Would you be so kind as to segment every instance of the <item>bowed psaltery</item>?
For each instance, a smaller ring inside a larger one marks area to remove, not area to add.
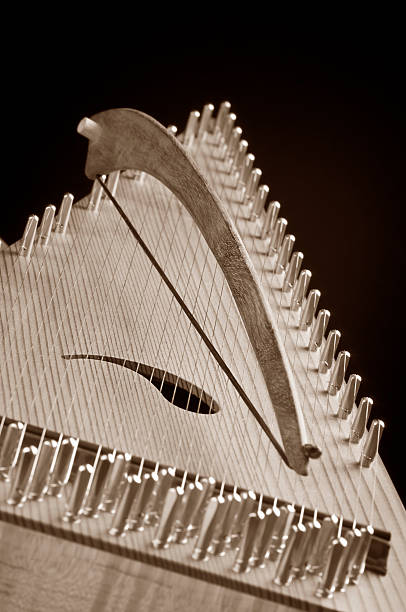
[[[21,241],[0,250],[2,293],[2,333],[0,449],[0,608],[11,611],[25,602],[27,609],[55,610],[63,597],[67,609],[211,610],[229,606],[237,610],[401,610],[405,599],[405,510],[377,452],[385,423],[369,419],[372,402],[358,374],[351,372],[350,356],[338,330],[329,329],[330,311],[318,308],[319,295],[280,205],[271,195],[228,102],[223,102],[215,115],[212,104],[191,113],[182,134],[137,111],[117,108],[81,120],[77,131],[89,140],[86,175],[94,181],[90,195],[74,204],[72,194],[65,194],[59,209],[48,204],[41,219],[31,214]]]

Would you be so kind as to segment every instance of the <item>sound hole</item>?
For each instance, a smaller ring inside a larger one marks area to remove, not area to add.
[[[89,359],[112,363],[131,369],[154,385],[167,401],[184,410],[198,414],[203,414],[210,415],[218,413],[220,408],[216,401],[206,392],[188,381],[174,374],[142,363],[109,356],[76,354],[72,355],[62,355],[63,358],[68,360],[79,359]]]

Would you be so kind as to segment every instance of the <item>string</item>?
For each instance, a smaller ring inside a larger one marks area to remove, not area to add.
[[[118,223],[117,223],[113,233],[113,237],[108,250],[104,257],[102,265],[98,271],[98,276],[97,276],[93,286],[90,298],[90,304],[91,304],[101,280],[103,271],[109,259],[109,255],[111,251],[115,236],[118,230]],[[82,381],[85,374],[85,370],[83,367],[79,380],[75,379],[76,393],[72,395],[70,405],[66,414],[65,415],[66,423],[68,423],[74,405],[75,399],[78,393],[78,384]],[[79,336],[87,327],[89,317],[93,318],[92,308],[88,308],[85,317],[82,319],[80,327],[76,335],[76,343],[78,340]],[[59,404],[58,399],[58,392],[55,397],[48,415],[47,422],[48,423],[51,416],[56,405]],[[62,390],[62,385],[68,373],[69,362],[67,361],[65,365],[65,370],[61,380],[60,378],[59,390]],[[56,343],[56,339],[59,335],[62,328],[62,320],[55,337],[54,348]],[[107,302],[105,297],[103,304],[102,312],[103,312]],[[71,300],[67,303],[66,312],[67,312]],[[80,413],[83,430],[83,415]],[[110,287],[114,277],[114,273],[111,278]],[[88,349],[87,354],[91,351]],[[120,256],[121,258],[122,251],[121,250]]]
[[[266,252],[261,254],[262,264],[260,267],[259,275],[262,282],[262,280],[266,265],[268,261],[272,263],[270,270],[271,274],[269,284],[272,294],[277,289],[273,287],[272,282],[275,278],[278,282],[278,275],[276,275],[276,261],[277,255],[273,254],[268,254]],[[244,223],[243,232],[241,232],[248,235],[252,232],[251,249],[252,248],[257,237],[257,235],[259,220],[254,221],[254,230],[251,232],[246,228],[250,225],[247,219],[243,216],[238,216],[237,212],[236,221],[239,217],[240,223]],[[279,308],[276,309],[278,314],[277,327],[283,300],[283,292],[281,292],[281,297],[279,301]],[[254,381],[258,372],[258,362],[255,362]],[[260,241],[266,244],[268,243],[268,239],[266,238]],[[282,276],[281,287],[283,286],[283,278]]]
[[[227,467],[229,463],[232,447],[231,443],[234,438],[234,433],[237,425],[241,425],[241,418],[236,418],[240,416],[238,410],[235,410],[232,426],[232,434],[230,435],[228,445],[225,462],[225,466],[223,474],[223,483],[226,477]],[[227,330],[230,319],[231,309],[234,301],[230,300],[229,308],[226,317],[226,325],[223,331],[223,338],[220,350],[222,352],[224,345]],[[220,299],[215,318],[215,323],[213,331],[219,320],[219,308],[223,298],[223,293],[226,286],[224,274],[220,294]],[[230,354],[234,355],[236,343],[241,322],[241,318],[238,316],[237,323],[234,335],[233,344]],[[219,170],[215,161],[215,177],[212,176],[209,165],[207,166],[207,170],[212,180],[213,188],[216,184],[216,176],[222,176],[221,167]],[[245,424],[245,432],[243,435],[243,439],[246,444],[248,444],[247,425],[247,417],[242,420]],[[224,181],[221,186],[222,194],[227,187],[226,181]],[[252,458],[252,464],[254,468],[254,475],[257,471],[255,462]],[[241,203],[237,204],[236,216],[237,218]],[[248,373],[248,368],[245,366],[243,377]],[[227,381],[226,389],[229,395],[229,386]],[[235,185],[233,185],[232,189],[233,195],[235,192]],[[242,360],[242,363],[246,363],[246,355]],[[230,400],[228,405],[232,405]],[[236,223],[236,219],[234,219],[234,223]],[[249,348],[249,340],[248,342],[248,350]],[[214,457],[212,463],[214,462]],[[264,483],[266,482],[264,478]]]
[[[274,446],[285,463],[289,464],[285,453],[263,419],[249,399],[245,392],[207,336],[202,328],[192,313],[188,308],[182,299],[160,265],[156,260],[147,246],[115,198],[99,176],[97,178],[118,212],[152,264],[161,276],[163,281],[172,293],[191,323],[202,338],[203,341],[248,407],[251,412]]]
[[[289,324],[289,320],[291,316],[291,310],[289,310],[288,322],[286,323],[285,332],[285,344],[287,339]],[[283,303],[283,294],[279,300],[279,310],[277,307],[278,315],[278,320],[281,313],[280,311]],[[296,339],[293,363],[296,358],[296,353],[298,350],[297,343],[299,332],[296,332]],[[261,278],[262,278],[266,265],[267,256],[265,257],[263,263],[261,271]],[[275,271],[275,266],[272,266],[271,281],[276,278]],[[274,289],[274,283],[270,282],[270,291],[273,295],[277,288]],[[306,372],[306,383],[308,379],[308,366]],[[317,393],[316,391],[315,404],[316,402]],[[280,475],[280,469],[278,479],[279,481]],[[304,391],[303,400],[305,396],[305,392]],[[309,360],[310,355],[308,357],[308,364]],[[297,480],[295,477],[295,484]],[[273,260],[274,256],[270,259]],[[296,489],[296,484],[294,488]],[[279,281],[277,284],[279,285]],[[281,470],[281,463],[280,468]]]
[[[297,356],[296,354],[298,351],[298,343],[299,331],[297,331],[296,334],[295,350],[294,351],[293,362],[294,364]],[[277,307],[278,314],[278,318],[279,318],[282,305],[283,301],[283,296],[282,294],[279,300],[279,310]],[[289,319],[292,313],[289,311],[288,323],[286,324],[285,333],[285,340],[287,340],[287,337],[289,325]],[[308,364],[306,370],[306,384],[308,381],[308,368],[310,356],[310,352],[307,361]],[[262,264],[261,277],[265,268],[266,262],[268,258],[264,258],[263,265]],[[273,271],[271,275],[272,279],[276,278],[275,270],[275,266],[271,266]],[[274,293],[274,288],[271,282],[271,292]],[[307,392],[304,391],[303,400]],[[315,405],[316,403],[316,397],[315,399]],[[273,256],[271,259],[274,260]],[[297,480],[295,477],[295,481]],[[316,395],[317,398],[317,392]],[[281,463],[280,466],[281,469]]]
[[[242,225],[243,223],[243,229],[239,230],[241,234],[245,234],[249,235],[251,233],[247,230],[248,220],[243,216],[239,215],[237,210],[236,219],[236,223],[238,228],[238,219]],[[260,276],[262,281],[263,273],[265,269],[266,261],[273,261],[277,256],[273,256],[265,255],[261,269]],[[272,281],[277,277],[275,274],[275,267],[273,264],[271,270],[271,277],[270,286],[273,294]],[[259,371],[258,366],[257,360],[255,363],[253,376],[254,384]],[[277,477],[277,481],[279,484],[282,465],[280,461],[279,468]],[[255,240],[255,234],[252,239],[252,245]],[[270,447],[269,445],[267,452],[267,456],[269,456],[269,451]],[[287,478],[290,479],[289,469]],[[258,449],[259,451],[260,445],[260,439]],[[295,488],[293,485],[293,491]],[[295,477],[295,482],[297,480]]]
[[[211,292],[213,288],[214,279],[218,269],[218,265],[216,261],[214,264],[215,270],[214,268],[213,279],[210,291]],[[196,308],[196,304],[199,305],[201,304],[196,300],[198,299],[201,285],[199,282],[199,287],[196,295],[194,309]],[[204,268],[205,268],[208,261],[208,255],[210,251],[207,248],[205,257]],[[206,361],[206,366],[203,381],[203,386],[205,380],[208,369],[208,361]],[[197,356],[199,354],[200,350],[201,338],[199,342],[199,347],[196,351]],[[206,323],[207,317],[207,308],[203,318],[205,319],[204,324]],[[193,449],[189,445],[189,458]],[[195,428],[193,437],[192,444],[196,434],[197,428]],[[218,318],[216,314],[216,318],[214,326],[215,327],[218,321]],[[196,258],[196,249],[193,256],[193,261]],[[180,442],[183,437],[182,433],[179,437]],[[208,306],[210,305],[210,297],[209,295]],[[201,234],[199,234],[199,243],[201,239]],[[221,297],[218,306],[219,307],[221,303]],[[223,277],[223,288],[224,286],[224,275]],[[185,294],[188,292],[186,287]],[[200,461],[199,465],[198,472],[200,469]],[[189,395],[188,403],[190,398],[190,393]],[[200,402],[199,407],[198,413],[200,409]],[[190,328],[190,322],[189,324],[189,330]],[[203,392],[203,388],[201,394],[201,396]],[[182,429],[183,431],[185,424]],[[199,245],[198,243],[197,249]],[[183,354],[182,359],[183,361]],[[189,277],[190,279],[190,274]],[[188,282],[189,284],[189,279]],[[214,327],[213,330],[214,332]],[[210,357],[210,352],[209,355]],[[188,410],[188,405],[187,408]],[[213,452],[212,455],[213,457]]]
[[[376,484],[377,474],[377,470],[375,462],[374,462],[372,467],[373,473],[373,483],[372,490],[371,505],[369,515],[369,525],[373,525],[375,506]]]
[[[39,337],[42,329],[45,323],[45,317],[54,301],[55,296],[61,282],[65,269],[65,265],[63,265],[62,270],[55,285],[54,289],[48,303],[46,310],[43,314],[41,323],[37,330],[37,334],[33,340],[30,348],[34,353],[35,347],[35,343]],[[89,247],[91,238],[95,230],[98,219],[97,217],[91,231],[91,235],[79,266],[79,270],[81,269],[84,263],[86,254]],[[29,364],[29,357],[28,354],[20,371],[18,381],[22,379],[25,370]],[[79,232],[75,232],[75,237],[72,242],[67,256],[63,264],[65,264],[79,237]],[[15,387],[8,402],[11,404],[13,402],[19,387],[18,382]],[[39,418],[36,409],[35,403],[32,404],[35,412],[36,421],[39,422]],[[42,377],[39,382],[38,388],[44,379],[46,372],[45,368],[44,368]],[[63,319],[62,319],[56,334],[57,336],[59,334],[62,324]],[[72,289],[75,288],[79,276],[78,274]],[[55,344],[56,336],[55,338],[51,348],[53,348]]]
[[[244,223],[244,228],[245,230],[245,225],[249,225],[248,224],[246,217],[239,215],[239,211],[241,207],[240,202],[237,206],[235,221],[238,228],[238,221]],[[263,263],[261,267],[261,279],[262,277],[265,266],[265,263],[268,259],[268,257],[265,257]],[[258,373],[258,365],[256,361],[255,366],[255,371],[253,379],[255,379]],[[256,231],[255,231],[251,240],[251,248],[255,240],[256,235]],[[279,463],[279,470],[278,481],[280,477],[280,470],[282,465],[283,464]],[[275,273],[274,266],[273,268],[272,278],[276,277],[274,271]],[[261,445],[261,442],[259,439],[258,444],[258,453]],[[269,454],[269,450],[270,446],[268,446],[268,456]],[[270,259],[272,260],[275,258],[271,257]],[[295,477],[295,482],[297,480]],[[250,235],[250,232],[247,233]],[[255,228],[257,227],[255,224]],[[242,232],[245,233],[247,232]]]
[[[169,320],[169,313],[174,302],[174,297],[172,293],[171,295],[169,309],[164,319],[165,323],[161,336],[160,342],[158,342],[158,346],[154,361],[155,363],[157,360],[159,351],[162,345],[162,340],[165,334],[167,324]],[[175,330],[173,334],[167,362],[169,362],[169,355],[171,354],[179,323],[182,310],[180,310],[177,321]],[[172,232],[172,236],[168,254],[168,259],[176,233],[176,228],[180,218],[180,213],[179,211],[174,231]],[[161,390],[164,383],[165,378],[168,372],[168,368],[167,366],[162,377]],[[161,452],[164,447],[168,430],[165,430],[164,438],[161,443]],[[180,378],[178,375],[171,400],[173,401],[178,383]],[[147,441],[146,448],[147,449],[149,445],[153,428],[151,425],[150,430],[150,434]],[[191,233],[190,231],[188,238],[184,255],[185,255],[190,239]],[[154,309],[159,304],[160,300],[156,299],[154,303]],[[170,200],[166,210],[166,217],[170,208]],[[165,221],[162,221],[161,234],[165,226]],[[153,373],[156,367],[153,367],[150,380],[152,380]],[[179,268],[177,282],[181,273],[181,268]],[[162,283],[162,278],[160,278],[159,288],[161,287]],[[191,272],[190,272],[186,290],[188,286]],[[186,349],[186,341],[184,344],[184,350]],[[151,270],[153,267],[151,264]],[[158,290],[157,294],[159,293],[159,289]],[[150,321],[152,319],[151,315]]]
[[[237,425],[241,425],[241,419],[237,420],[237,416],[239,415],[237,409],[234,414],[233,425],[232,427],[233,433],[229,440],[227,455],[226,465],[228,465],[230,454],[232,449],[231,442],[234,436],[234,432]],[[244,443],[248,444],[249,438],[249,433],[247,427],[248,423],[247,418],[244,418],[245,428],[245,432],[242,434]],[[232,353],[234,353],[236,341],[238,337],[238,331],[241,321],[238,317],[237,324],[237,328],[234,334],[234,345],[233,343]],[[236,223],[242,203],[240,201],[240,194],[238,191],[238,203],[236,209],[236,217],[233,222]],[[230,310],[228,311],[226,329],[224,330],[223,343],[224,344],[226,330],[230,319]],[[216,168],[216,175],[222,176],[224,173],[220,167],[220,169]],[[254,467],[254,473],[257,473],[257,466],[254,459],[252,457],[252,463]],[[225,283],[225,280],[223,276],[223,284],[221,294],[221,298]],[[248,368],[244,367],[244,377],[248,372]],[[247,363],[246,356],[242,358],[242,363]],[[235,195],[235,185],[232,185],[232,191]],[[222,192],[226,186],[225,181],[222,185]],[[247,352],[249,351],[250,347],[248,339],[247,348]],[[214,187],[217,181],[213,178],[213,185]],[[225,466],[223,481],[227,470]],[[218,319],[218,311],[216,314],[216,324]],[[211,175],[210,171],[210,167],[208,167],[208,174]],[[209,156],[217,159],[214,155]],[[264,484],[266,484],[266,480],[264,477]],[[217,166],[216,162],[214,166]]]
[[[153,266],[150,266],[149,272],[146,278],[145,286],[141,292],[142,298],[138,306],[138,312],[134,314],[132,327],[129,332],[125,329],[125,336],[130,339],[124,350],[121,345],[120,353],[127,354],[134,336],[134,331],[137,331],[136,325],[139,321],[139,314],[146,297],[146,291]],[[123,359],[107,359],[119,364],[124,367],[120,372],[118,383],[117,382],[114,387],[113,402],[120,388],[121,382],[124,376],[126,363],[129,362],[127,358]],[[124,289],[127,284],[130,274],[133,269],[132,263],[139,246],[137,242],[135,249],[129,264],[125,280],[120,295],[123,295]],[[136,383],[136,375],[131,386],[127,388],[127,396],[132,397],[134,390],[138,396],[138,387]],[[144,332],[144,337],[140,351],[142,352],[145,343],[148,337],[148,329]],[[143,216],[141,231],[144,226],[148,211],[145,206],[144,218]],[[118,433],[120,436],[124,423],[124,419],[121,419]],[[110,331],[110,337],[113,329],[113,323],[107,326]],[[125,316],[121,317],[114,317],[113,321],[119,320],[124,320]],[[140,364],[139,359],[134,373],[137,374]],[[140,418],[137,418],[137,430],[139,429]],[[136,439],[136,432],[132,432],[132,439]],[[117,303],[117,309],[121,302],[121,297]],[[157,240],[157,245],[159,244],[161,233]],[[160,300],[155,299],[155,305]],[[153,320],[152,314],[149,323]],[[151,425],[150,432],[154,429]],[[154,368],[150,378],[152,379]],[[132,280],[136,281],[138,279],[134,278]],[[101,356],[100,359],[103,360],[103,356]]]
[[[108,289],[105,293],[105,298],[101,312],[98,318],[100,323],[101,318],[105,312],[108,301],[108,295],[111,291],[116,274],[122,255],[126,252],[126,248],[122,248],[114,271],[113,271]],[[130,260],[127,273],[125,277],[124,282],[119,293],[117,301],[115,305],[116,310],[120,305],[125,288],[127,284],[132,262],[135,256],[138,247],[137,243]],[[111,409],[104,424],[104,431],[107,424],[110,428],[110,432],[112,432],[111,424],[111,420],[115,415],[113,408],[117,390],[119,387],[119,382],[113,385],[114,392],[113,397],[113,401],[110,401]],[[93,400],[93,396],[96,388],[97,379],[95,375],[92,380],[92,386],[91,390],[87,396],[87,406],[89,409]],[[102,362],[106,354],[105,347],[108,346],[112,331],[112,325],[107,325],[105,326],[109,331],[109,335],[104,344],[102,355],[98,356]],[[124,418],[120,418],[117,434],[120,438],[124,423]],[[78,355],[75,357],[87,359],[91,358],[91,344],[88,349],[86,355]],[[125,372],[120,370],[118,378],[120,381]],[[81,380],[84,374],[84,370],[83,369],[80,379]],[[130,234],[127,230],[126,241]],[[112,245],[114,241],[114,235],[111,243]],[[74,401],[75,397],[73,397],[72,402]],[[110,390],[110,386],[108,386],[109,392]]]
[[[209,249],[208,246],[205,250],[204,264],[200,274],[200,278],[195,297],[193,311],[195,312],[200,304],[199,295],[201,291],[204,272],[206,268],[209,269]],[[202,327],[204,328],[208,319],[208,315],[214,283],[218,268],[217,262],[215,262],[212,280],[208,298],[206,301],[207,305],[203,315],[203,323]],[[197,412],[200,413],[201,404],[211,355],[209,351],[204,370]],[[192,375],[192,385],[196,382],[195,378],[197,369],[197,363],[201,350],[202,339],[200,335],[197,348],[195,350],[196,357]],[[185,290],[185,297],[187,293],[187,288],[190,282],[192,269],[202,237],[199,231],[197,244],[193,256],[193,260],[188,279],[188,284]],[[189,451],[186,466],[190,461],[198,428],[196,426],[193,431],[192,441],[189,445]],[[178,449],[176,455],[176,462],[178,457],[183,440],[183,433],[186,426],[186,422],[182,426],[182,431],[179,437]],[[186,406],[186,410],[188,410],[192,391],[191,385]],[[214,333],[214,329],[217,323],[217,312],[215,322],[212,332],[212,336]],[[202,455],[201,453],[198,471],[200,470]],[[210,411],[211,413],[213,403],[213,398],[210,405]],[[191,324],[189,321],[188,336],[191,328]],[[183,349],[181,363],[182,363],[185,352]],[[221,305],[219,301],[218,307]],[[179,383],[177,379],[176,385]]]
[[[156,299],[155,302],[154,308],[156,307],[155,306],[160,304],[160,300]],[[167,313],[163,313],[166,315],[163,319],[167,322],[168,320]],[[161,226],[164,227],[167,222],[166,223],[164,219]],[[176,233],[173,233],[172,240],[171,244],[172,244],[175,234]],[[157,205],[156,207],[152,207],[152,210],[158,209]],[[150,431],[150,432],[154,429],[151,424]],[[173,300],[173,298],[172,293],[171,295],[171,304]],[[150,317],[150,322],[152,318],[153,318],[151,314]],[[180,272],[178,268],[178,276]],[[159,238],[158,240],[158,244],[160,242]],[[160,342],[158,346],[162,345],[161,344]],[[146,334],[145,338],[148,335]],[[150,439],[150,435],[149,438],[147,439]],[[164,444],[160,445],[163,446],[163,445]],[[179,215],[178,218],[179,220]],[[188,241],[189,243],[189,238]]]
[[[38,241],[35,246],[35,257],[31,256],[28,262],[26,262],[26,259],[19,256],[16,257],[13,264],[13,272],[17,265],[17,264],[25,261],[27,265],[24,272],[21,282],[17,290],[14,300],[10,309],[5,312],[7,317],[11,317],[23,287],[26,281],[29,277],[28,272],[29,274],[30,267],[34,265],[34,261],[38,258],[39,247],[43,246]],[[51,236],[45,248],[45,250],[41,249],[42,260],[41,265],[34,280],[34,284],[36,284],[40,276],[45,264],[51,242]],[[22,323],[24,319],[24,315],[28,312],[29,302],[27,302],[26,306],[20,318],[20,322]],[[10,329],[10,335],[17,330],[16,324],[14,327]]]

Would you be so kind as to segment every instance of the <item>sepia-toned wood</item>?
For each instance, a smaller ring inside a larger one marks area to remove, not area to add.
[[[151,568],[143,563],[127,560],[107,552],[103,552],[22,528],[0,523],[0,599],[2,612],[70,612],[75,609],[84,612],[165,612],[205,612],[219,610],[227,612],[293,612],[294,608],[283,604],[273,603],[214,584],[208,590],[206,582],[177,574],[161,568]]]
[[[76,590],[91,609],[101,609],[102,602],[118,596],[123,610],[131,609],[133,594],[129,577],[138,578],[139,593],[145,593],[145,610],[169,609],[180,590],[191,597],[200,592],[188,609],[198,609],[200,596],[210,610],[248,604],[246,609],[272,609],[273,601],[295,609],[378,610],[401,610],[406,598],[405,551],[405,510],[379,456],[369,470],[359,470],[360,446],[347,444],[351,422],[336,419],[339,397],[326,396],[327,376],[317,376],[317,355],[307,351],[308,333],[297,331],[298,316],[290,311],[288,297],[280,292],[281,278],[273,274],[267,251],[218,156],[213,137],[191,151],[211,188],[231,215],[264,291],[287,356],[310,441],[324,450],[321,459],[309,464],[309,475],[304,478],[285,466],[198,337],[137,245],[111,203],[104,197],[97,211],[88,208],[89,198],[75,203],[65,236],[54,232],[47,248],[37,244],[30,260],[18,256],[19,243],[0,251],[0,274],[3,302],[1,315],[2,335],[1,399],[6,416],[141,456],[222,481],[353,520],[392,532],[392,544],[386,577],[367,572],[358,585],[334,596],[333,600],[320,600],[313,595],[317,583],[313,577],[284,588],[273,584],[275,564],[241,575],[232,573],[233,552],[202,563],[191,559],[192,542],[156,552],[151,545],[153,529],[119,538],[107,534],[112,518],[108,514],[73,525],[62,522],[65,501],[52,498],[18,508],[6,505],[7,483],[0,483],[1,545],[0,582],[4,604],[11,609],[29,609],[30,600],[44,606],[33,586],[44,588],[57,610],[59,593],[66,592],[66,610],[77,607]],[[115,196],[201,324],[275,435],[279,424],[272,408],[266,383],[224,275],[201,233],[176,197],[157,179],[147,175],[143,182],[121,175]],[[126,359],[173,372],[213,397],[221,410],[211,415],[190,413],[171,404],[146,379],[117,363],[88,359],[62,359],[67,355],[95,355]],[[77,565],[57,561],[58,551],[68,558],[79,558]],[[73,592],[71,578],[66,568],[71,567],[77,589]],[[93,561],[92,570],[85,571],[87,560]],[[53,592],[52,577],[60,579]],[[24,536],[14,525],[25,526]],[[36,563],[45,570],[35,574]]]
[[[290,466],[301,474],[306,474],[308,458],[303,449],[306,440],[299,400],[296,394],[289,363],[285,356],[273,317],[245,248],[220,200],[204,179],[192,159],[171,133],[148,115],[129,109],[118,109],[96,114],[89,120],[83,119],[77,130],[89,139],[89,151],[86,166],[87,176],[93,179],[97,176],[128,168],[144,171],[161,181],[184,205],[193,218],[224,273],[243,321],[266,382],[272,405],[278,420],[279,428]]]

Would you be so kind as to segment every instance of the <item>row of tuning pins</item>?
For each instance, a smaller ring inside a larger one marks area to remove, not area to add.
[[[269,193],[269,185],[261,184],[262,170],[254,168],[255,156],[248,152],[248,142],[242,138],[242,129],[235,126],[236,115],[230,111],[230,102],[222,102],[213,127],[219,158],[224,162],[226,171],[233,176],[233,183],[238,191],[238,200],[247,207],[249,220],[255,223],[254,234],[265,242],[267,255],[273,260],[273,275],[282,277],[281,293],[290,295],[289,314],[296,313],[298,331],[308,333],[307,349],[311,352],[319,352],[318,376],[329,377],[327,384],[328,396],[337,396],[344,387],[336,417],[345,420],[353,412],[362,377],[352,373],[345,385],[345,378],[350,356],[349,351],[341,351],[335,356],[341,335],[338,330],[330,331],[325,341],[325,335],[330,315],[329,310],[323,309],[315,317],[321,291],[314,289],[308,292],[312,273],[308,270],[301,270],[304,255],[299,251],[293,252],[295,235],[286,234],[287,220],[279,216],[281,205],[276,200],[266,204]],[[347,583],[355,583],[362,567],[373,531],[371,527],[359,531],[355,526],[342,537],[340,533],[330,540],[330,546],[319,549],[324,551],[325,563],[320,565],[322,570],[316,595],[330,597],[335,590],[344,590]],[[317,531],[312,523],[306,526],[301,524],[292,527],[288,546],[278,568],[275,580],[280,585],[288,584],[294,577],[302,577],[303,564],[297,561],[309,543],[312,551],[312,539]],[[384,424],[381,420],[373,420],[367,435],[360,458],[361,467],[369,467],[377,455]],[[373,401],[367,397],[363,397],[351,426],[349,442],[357,445],[364,436]],[[198,123],[199,113],[195,111],[190,114],[185,134],[185,142],[189,147],[205,138]],[[205,118],[203,129],[207,129],[214,109],[212,105],[206,105],[201,116]],[[254,528],[259,516],[252,515],[247,523],[247,533]],[[243,547],[239,565],[249,564],[249,558]],[[329,519],[325,519],[326,534],[332,524]],[[247,540],[253,547],[254,539],[251,534]]]
[[[206,560],[213,556],[221,556],[233,551],[235,555],[232,570],[237,573],[245,573],[257,568],[271,567],[269,562],[275,562],[274,582],[280,586],[288,586],[295,578],[303,580],[310,576],[318,576],[317,596],[331,597],[334,591],[345,591],[348,584],[357,584],[365,569],[366,561],[373,534],[372,527],[357,529],[355,525],[345,533],[345,538],[341,536],[342,524],[335,515],[318,521],[316,511],[312,521],[303,522],[303,507],[299,517],[293,505],[278,505],[276,499],[272,507],[262,509],[261,503],[252,491],[239,494],[235,489],[233,493],[206,496],[208,501],[192,506],[200,511],[201,516],[186,527],[182,510],[188,506],[191,499],[181,500],[186,491],[172,488],[168,493],[163,509],[160,525],[152,544],[157,548],[165,548],[172,542],[186,542],[185,533],[197,532],[192,557],[196,561]],[[196,519],[199,512],[188,516]],[[182,532],[181,540],[176,536]],[[170,522],[174,528],[170,529]]]
[[[9,505],[21,507],[28,501],[42,501],[48,496],[63,498],[65,502],[64,521],[72,523],[78,522],[82,516],[97,517],[99,510],[109,511],[115,508],[121,490],[124,477],[127,473],[131,460],[131,455],[127,453],[105,452],[100,446],[95,454],[81,449],[79,439],[67,436],[60,435],[58,439],[47,437],[45,429],[39,439],[26,433],[26,425],[19,421],[13,421],[3,428],[3,434],[0,438],[0,479],[9,485],[6,501]]]
[[[79,441],[75,438],[60,435],[58,439],[46,436],[46,430],[43,430],[40,437],[27,433],[27,425],[19,421],[12,421],[0,430],[0,481],[4,481],[9,485],[6,500],[9,505],[16,506],[22,506],[28,501],[42,501],[47,494],[60,497],[64,486],[69,482]]]
[[[26,433],[26,426],[20,422],[10,422],[4,429],[0,441],[0,478],[10,484],[6,503],[20,507],[27,501],[42,501],[48,495],[64,499],[65,507],[62,519],[69,523],[77,523],[83,518],[97,518],[102,512],[112,515],[109,535],[120,536],[149,527],[156,529],[151,543],[155,549],[165,549],[174,544],[184,544],[195,538],[192,557],[196,562],[229,553],[234,554],[233,572],[242,573],[257,568],[271,567],[268,562],[275,562],[274,582],[281,586],[288,586],[294,578],[301,579],[314,575],[320,577],[316,595],[329,596],[336,590],[344,590],[348,584],[356,584],[364,570],[373,531],[371,527],[358,529],[354,526],[341,537],[342,523],[334,516],[318,521],[316,511],[312,521],[303,522],[304,508],[298,513],[292,504],[278,505],[276,498],[272,506],[265,507],[253,491],[225,492],[223,486],[216,495],[214,478],[196,478],[192,482],[186,480],[186,472],[181,481],[176,476],[176,468],[160,468],[157,464],[154,471],[143,470],[143,462],[137,467],[128,453],[105,452],[101,446],[92,454],[79,448],[79,439],[60,435],[58,440],[47,438],[45,429],[36,443]]]
[[[213,134],[217,157],[224,162],[226,171],[232,176],[232,181],[238,192],[238,199],[249,213],[245,215],[254,225],[254,235],[262,241],[265,247],[265,252],[272,264],[272,274],[279,283],[281,293],[280,312],[283,298],[288,301],[289,312],[288,325],[291,317],[296,317],[297,336],[307,334],[306,347],[312,353],[319,353],[318,375],[325,381],[328,397],[339,396],[338,418],[346,420],[353,411],[362,378],[356,374],[351,374],[345,384],[345,378],[350,356],[349,351],[343,350],[335,357],[341,335],[338,330],[331,330],[325,340],[330,314],[328,310],[322,309],[316,314],[321,293],[316,289],[308,290],[312,274],[310,270],[301,270],[304,256],[302,252],[293,250],[296,240],[294,234],[286,234],[288,221],[280,216],[281,204],[277,201],[268,201],[269,185],[261,184],[262,172],[259,168],[254,168],[255,156],[248,152],[248,142],[242,138],[242,129],[236,125],[237,116],[231,111],[231,104],[226,100],[220,105],[217,116],[213,118],[214,106],[210,104],[205,105],[201,114],[197,110],[190,113],[183,139],[185,146],[193,149],[193,145],[204,141],[208,133]],[[359,459],[362,467],[369,467],[376,456],[384,427],[383,420],[373,419]],[[357,445],[364,437],[373,402],[370,397],[362,397],[351,426],[349,442]]]
[[[18,253],[20,257],[28,258],[31,256],[35,243],[40,246],[45,247],[48,245],[52,231],[60,235],[64,235],[68,226],[74,197],[69,193],[65,193],[57,215],[55,205],[49,205],[45,208],[40,224],[38,215],[30,215],[26,224],[22,238],[18,248]]]
[[[47,437],[44,429],[40,438],[26,434],[26,425],[19,421],[13,421],[3,428],[3,433],[0,439],[0,479],[9,485],[6,501],[9,505],[21,507],[28,501],[42,501],[48,496],[63,498],[65,502],[64,521],[73,523],[78,522],[82,516],[96,517],[101,508],[108,511],[115,507],[122,486],[122,482],[132,459],[129,453],[104,452],[100,446],[96,454],[80,449],[79,439],[61,435],[56,439]]]
[[[56,207],[53,205],[46,206],[40,224],[38,216],[34,214],[29,216],[19,247],[18,253],[20,257],[30,258],[35,242],[44,248],[48,245],[52,231],[61,235],[65,234],[69,223],[74,196],[70,193],[65,193],[62,200],[58,213],[56,215]],[[98,212],[100,204],[103,199],[107,199],[98,180],[94,181],[88,204],[88,210]],[[114,171],[107,176],[104,175],[100,178],[107,183],[106,185],[114,197],[115,196],[120,176],[120,171]]]
[[[342,521],[336,516],[326,517],[321,521],[317,520],[316,512],[313,520],[305,522],[300,518],[298,523],[291,526],[283,552],[276,571],[275,583],[281,586],[288,586],[295,579],[304,580],[308,574],[317,576],[318,580],[315,596],[331,598],[335,592],[344,592],[348,585],[357,585],[361,576],[364,572],[367,558],[374,531],[371,526],[359,528],[354,524],[352,528],[342,531]]]

